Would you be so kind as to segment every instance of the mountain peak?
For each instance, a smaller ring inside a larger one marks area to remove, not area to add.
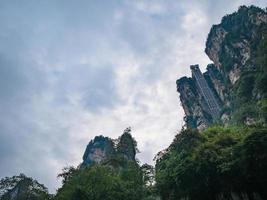
[[[207,66],[207,71],[202,75],[197,65],[190,66],[192,72],[192,78],[183,77],[177,81],[177,90],[180,94],[180,98],[185,112],[185,120],[187,127],[195,128],[202,130],[214,123],[233,124],[251,124],[264,122],[264,117],[257,115],[265,105],[264,100],[267,95],[266,83],[267,77],[266,65],[267,21],[267,15],[266,11],[254,6],[247,7],[241,6],[238,11],[222,18],[221,24],[213,25],[207,38],[205,51],[208,56],[214,63]],[[195,72],[198,72],[202,84],[196,79]],[[214,108],[214,112],[210,111]]]

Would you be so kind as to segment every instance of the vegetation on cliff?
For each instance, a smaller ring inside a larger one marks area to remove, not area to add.
[[[191,78],[183,77],[177,81],[177,89],[180,94],[180,98],[186,115],[185,119],[187,127],[194,128],[201,130],[215,123],[220,124],[242,125],[245,124],[249,125],[260,123],[266,123],[267,109],[266,99],[267,97],[267,14],[266,9],[262,9],[254,6],[241,6],[238,11],[224,17],[220,24],[214,25],[211,29],[207,39],[205,52],[214,63],[207,66],[207,70],[204,74],[205,79],[222,106],[221,119],[215,121],[210,119],[202,99],[201,94]]]
[[[225,109],[229,110],[230,123],[235,124],[249,124],[257,122],[262,123],[266,122],[265,116],[267,115],[266,109],[267,85],[267,11],[254,6],[247,7],[242,5],[238,10],[238,11],[223,18],[220,24],[213,26],[209,34],[206,45],[206,51],[208,55],[218,66],[217,66],[222,74],[223,82],[226,87],[227,104],[224,102]],[[219,30],[224,33],[221,36],[221,42],[217,44],[219,48],[217,53],[211,53],[214,43],[215,38],[219,38],[217,31]]]
[[[168,149],[161,156],[157,158],[156,167],[156,186],[163,200],[170,200],[186,198],[200,200],[209,200],[219,199],[220,196],[224,199],[232,199],[232,195],[241,196],[246,196],[250,199],[265,199],[267,198],[267,194],[265,189],[267,181],[267,127],[212,127],[200,133],[196,130],[182,130],[181,133],[177,134],[174,140]]]
[[[23,175],[2,179],[0,183],[0,200],[22,200],[26,199],[37,200],[45,200],[49,199],[60,200],[152,200],[160,199],[165,200],[230,200],[234,199],[249,200],[262,200],[267,199],[266,187],[267,183],[267,129],[266,125],[267,119],[267,15],[265,10],[253,6],[249,7],[241,6],[238,11],[223,18],[221,23],[212,27],[206,45],[206,52],[214,63],[208,66],[208,71],[204,73],[205,79],[224,107],[221,113],[228,116],[228,120],[213,121],[207,112],[201,96],[192,78],[183,77],[177,81],[177,86],[186,115],[185,120],[187,127],[177,134],[169,147],[165,150],[157,154],[155,167],[145,164],[141,166],[135,157],[138,150],[136,141],[131,134],[131,129],[127,128],[117,140],[113,140],[107,137],[99,136],[89,142],[85,151],[82,164],[77,167],[66,167],[58,176],[62,178],[62,186],[53,197],[49,195],[46,188],[37,182]],[[214,125],[206,129],[206,125]]]
[[[119,138],[113,142],[112,154],[106,152],[107,156],[100,153],[101,157],[101,160],[95,156],[89,156],[92,158],[97,158],[98,162],[91,160],[90,164],[84,165],[79,168],[72,167],[64,168],[62,173],[58,175],[62,180],[63,186],[58,191],[54,199],[57,200],[123,200],[138,200],[153,199],[153,188],[152,184],[154,179],[154,168],[147,164],[140,166],[135,157],[138,150],[136,141],[131,134],[131,128],[127,128]],[[110,143],[111,139],[99,136],[90,142],[86,150],[86,156],[90,151],[92,155],[94,155],[97,151],[99,155],[99,148],[104,150],[107,149],[106,144],[110,149]]]
[[[74,175],[66,181],[62,188],[59,189],[57,195],[55,196],[55,200],[87,200],[91,199],[98,200],[123,200],[127,199],[132,200],[139,200],[143,198],[144,190],[144,185],[140,168],[135,162],[129,161],[124,160],[124,161],[119,160],[118,162],[121,164],[121,162],[125,162],[123,168],[115,168],[109,165],[98,165],[90,166],[82,170],[76,171]]]

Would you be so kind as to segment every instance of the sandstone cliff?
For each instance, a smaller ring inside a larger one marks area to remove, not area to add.
[[[233,124],[249,124],[262,123],[266,121],[267,107],[267,58],[266,54],[267,50],[267,14],[265,10],[252,6],[249,7],[241,6],[238,11],[230,15],[225,16],[219,25],[214,25],[211,29],[207,39],[205,51],[208,56],[214,63],[207,66],[207,70],[203,75],[211,90],[221,106],[220,120],[215,120],[210,116],[203,97],[196,86],[196,81],[191,78],[184,77],[177,80],[177,90],[180,94],[180,99],[185,112],[185,120],[187,127],[196,128],[201,130],[214,123]]]

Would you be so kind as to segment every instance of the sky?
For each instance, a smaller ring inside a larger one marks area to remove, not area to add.
[[[82,162],[82,156],[89,141],[100,134],[116,139],[126,127],[132,126],[132,135],[137,141],[140,152],[137,156],[140,162],[153,164],[155,154],[169,145],[182,126],[184,113],[179,100],[179,95],[176,91],[176,80],[183,76],[190,76],[190,64],[200,64],[202,71],[211,62],[204,52],[206,39],[212,24],[218,24],[223,16],[237,10],[240,5],[255,5],[265,8],[267,4],[265,0],[133,0],[0,0],[0,141],[0,178],[23,173],[36,179],[47,186],[50,192],[55,192],[60,185],[60,179],[55,178],[64,166],[76,166]]]

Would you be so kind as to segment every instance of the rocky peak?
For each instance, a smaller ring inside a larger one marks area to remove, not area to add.
[[[113,155],[115,151],[113,142],[110,138],[99,135],[101,136],[97,136],[92,140],[90,141],[86,148],[85,152],[83,156],[83,162],[81,166],[83,167],[89,165],[93,163],[99,164],[100,163],[111,155]]]
[[[130,160],[135,161],[136,152],[137,148],[136,149],[137,144],[134,138],[132,137],[131,132],[131,128],[127,128],[119,138],[115,140],[102,136],[97,136],[92,140],[89,143],[86,148],[85,152],[83,156],[83,161],[80,167],[81,168],[83,168],[92,164],[99,164],[103,163],[112,157],[121,157],[121,156],[127,160]]]
[[[137,143],[133,137],[132,138],[131,132],[131,128],[129,127],[130,128],[126,128],[121,136],[119,137],[117,147],[117,153],[122,156],[129,160],[135,161],[135,159],[137,148]]]
[[[208,127],[212,123],[217,119],[217,113],[215,117],[210,107],[210,100],[207,99],[206,94],[207,96],[206,90],[203,94],[203,89],[208,90],[208,96],[215,95],[209,93],[213,93],[209,87],[206,79],[201,72],[198,65],[191,65],[190,67],[192,71],[192,77],[194,78],[183,77],[176,82],[177,86],[177,90],[180,94],[180,98],[183,108],[185,112],[185,120],[187,127],[194,128],[198,128],[196,129],[202,130]],[[199,85],[199,83],[203,83],[205,85]]]
[[[187,127],[194,128],[201,130],[214,123],[253,124],[253,123],[266,121],[262,114],[258,115],[257,113],[264,113],[267,115],[266,105],[267,89],[267,67],[266,63],[267,41],[267,11],[253,6],[248,7],[241,6],[238,11],[223,18],[220,24],[214,25],[211,29],[207,39],[205,52],[214,63],[207,66],[207,71],[203,73],[204,78],[214,97],[220,106],[220,117],[216,121],[211,113],[207,102],[200,91],[199,85],[195,79],[194,73],[192,78],[182,77],[177,82],[177,90],[180,94],[180,99],[185,112],[185,120]]]
[[[251,49],[253,45],[258,42],[259,38],[258,39],[259,34],[258,33],[267,22],[267,13],[263,10],[259,8],[252,6],[248,7],[244,6],[241,6],[238,11],[230,15],[223,17],[221,23],[217,25],[213,25],[207,39],[205,51],[209,58],[213,61],[215,65],[221,73],[225,75],[232,85],[234,85],[240,77],[241,72],[243,67],[249,62],[251,55]]]

